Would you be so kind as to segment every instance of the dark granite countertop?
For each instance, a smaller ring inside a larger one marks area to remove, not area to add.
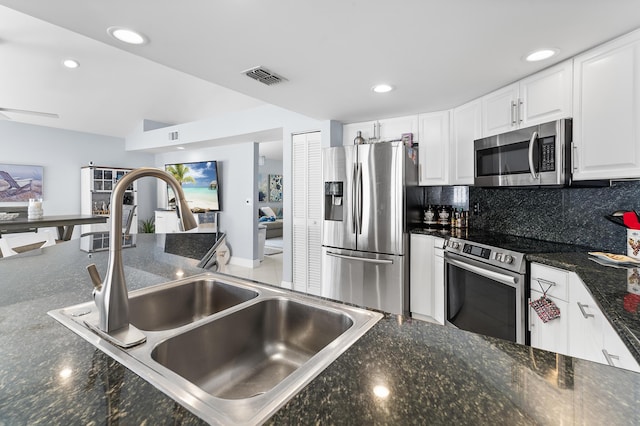
[[[453,236],[475,242],[507,248],[525,253],[527,261],[540,263],[566,270],[576,272],[588,289],[604,314],[630,350],[635,359],[640,363],[640,316],[636,304],[628,302],[629,296],[629,276],[635,274],[636,278],[640,279],[640,268],[620,268],[608,266],[595,262],[588,252],[597,250],[583,246],[553,242],[477,230],[463,230],[455,229],[449,232],[418,227],[411,230],[411,233],[428,235],[446,238]]]
[[[637,396],[640,392],[640,374],[555,354],[451,328],[388,315],[308,385],[275,413],[268,424],[605,424],[640,424]],[[94,262],[102,274],[106,269],[108,252],[89,253],[81,251],[77,239],[25,255],[0,259],[0,425],[45,424],[172,424],[194,425],[205,423],[142,379],[49,317],[45,312],[90,300],[91,286],[85,267]],[[135,248],[123,250],[126,277],[131,290],[203,272],[196,266],[197,260],[171,254],[163,235],[138,235]]]
[[[592,256],[585,252],[576,253],[539,253],[526,255],[529,261],[544,264],[577,273],[592,295],[605,316],[620,336],[635,358],[640,364],[640,318],[637,305],[626,302],[630,294],[629,289],[629,276],[634,274],[638,279],[640,268],[620,268],[602,265],[594,261]]]

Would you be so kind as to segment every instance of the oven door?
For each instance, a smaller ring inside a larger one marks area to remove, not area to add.
[[[445,317],[446,323],[461,329],[524,344],[526,339],[525,332],[525,275],[508,271],[471,259],[451,253],[445,253]]]

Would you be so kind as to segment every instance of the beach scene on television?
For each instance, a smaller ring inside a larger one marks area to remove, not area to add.
[[[38,166],[24,165],[0,164],[0,202],[27,202],[31,198],[43,198],[43,166]]]
[[[219,190],[217,170],[217,165],[216,161],[200,162],[169,164],[165,165],[165,170],[174,176],[181,185],[190,209],[194,212],[220,211],[219,198]],[[175,206],[175,196],[171,188],[168,186],[169,196],[169,206]]]

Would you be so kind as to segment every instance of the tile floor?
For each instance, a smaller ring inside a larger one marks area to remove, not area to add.
[[[226,265],[226,269],[225,273],[242,278],[246,278],[278,286],[281,286],[282,276],[282,253],[271,255],[265,255],[263,260],[257,268],[249,268],[230,264]]]

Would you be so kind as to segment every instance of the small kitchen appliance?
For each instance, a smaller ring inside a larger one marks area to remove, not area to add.
[[[484,138],[474,141],[474,154],[475,164],[474,185],[482,187],[546,186],[564,186],[570,184],[571,176],[570,168],[571,158],[570,153],[572,138],[572,119],[563,119]]]

